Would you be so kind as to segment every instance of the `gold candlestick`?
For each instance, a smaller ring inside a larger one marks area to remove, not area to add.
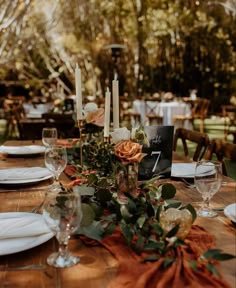
[[[110,137],[108,136],[109,137],[104,137],[104,144],[106,144],[110,143]]]
[[[80,164],[83,171],[83,138],[82,133],[84,125],[84,124],[83,120],[79,119],[81,120],[78,120],[78,126],[80,134]]]

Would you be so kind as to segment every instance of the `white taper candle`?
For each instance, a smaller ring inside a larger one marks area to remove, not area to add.
[[[77,62],[76,64],[75,73],[75,77],[76,95],[76,104],[77,116],[77,120],[81,120],[83,119],[82,106],[82,99],[81,82],[81,72],[80,67],[79,69]]]
[[[109,137],[110,120],[110,114],[111,98],[111,94],[109,90],[109,88],[107,88],[107,90],[105,94],[105,109],[104,130],[104,137]]]
[[[114,79],[112,82],[112,87],[113,105],[113,129],[119,128],[119,81],[117,79],[117,74],[115,74]]]

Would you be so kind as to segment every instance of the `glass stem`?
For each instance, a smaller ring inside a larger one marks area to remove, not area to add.
[[[63,232],[60,232],[56,235],[58,240],[59,244],[58,252],[60,256],[64,258],[67,255],[68,251],[68,243],[69,239],[70,235],[69,237],[69,232],[67,231]]]
[[[209,202],[210,202],[209,198],[205,198],[207,199],[204,199],[203,205],[204,209],[205,207],[208,211],[209,207]]]

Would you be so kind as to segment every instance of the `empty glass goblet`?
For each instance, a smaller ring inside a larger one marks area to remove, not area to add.
[[[203,203],[201,208],[197,212],[198,215],[204,217],[213,217],[217,215],[217,213],[210,208],[210,201],[214,194],[218,191],[221,186],[222,178],[222,163],[218,161],[202,160],[203,161],[199,161],[196,165],[195,174],[195,180],[194,180],[197,191],[200,193],[203,199]]]
[[[67,153],[66,148],[62,146],[55,145],[47,148],[46,147],[45,156],[45,165],[54,175],[54,185],[53,185],[55,189],[58,189],[60,186],[59,182],[59,178],[61,174],[65,168],[67,164]]]
[[[54,232],[59,244],[59,248],[57,252],[52,253],[47,259],[47,263],[51,266],[62,268],[72,266],[76,264],[80,261],[80,258],[69,253],[68,248],[68,242],[72,233],[76,231],[79,227],[82,213],[81,209],[80,200],[80,194],[70,191],[69,192],[60,190],[58,193],[50,192],[46,194],[42,209],[42,213],[45,221],[53,233]]]
[[[55,128],[51,128],[45,127],[44,129],[43,127],[42,134],[42,142],[44,146],[48,147],[54,145],[56,145],[57,137],[57,129]]]

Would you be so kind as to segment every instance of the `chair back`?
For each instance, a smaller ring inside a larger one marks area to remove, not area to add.
[[[235,162],[236,162],[236,144],[219,140],[213,139],[210,143],[206,152],[205,160],[211,160],[214,156],[223,164],[222,166],[223,174],[227,176],[228,175],[225,163],[225,160],[226,158]]]
[[[207,117],[209,105],[211,101],[205,98],[198,98],[195,102],[192,109],[192,117],[195,119],[205,119]]]
[[[226,142],[228,134],[232,134],[235,135],[235,139],[236,139],[236,105],[223,105],[221,106],[222,110],[222,115],[224,119],[224,139]],[[233,141],[236,142],[235,140]]]
[[[197,145],[194,146],[196,146],[192,157],[193,161],[197,161],[202,159],[204,156],[207,148],[210,142],[209,138],[207,134],[192,130],[190,130],[183,128],[177,128],[174,135],[173,146],[173,151],[177,151],[177,143],[179,139],[182,141],[183,148],[184,152],[184,156],[189,157],[190,157],[189,153],[189,149],[188,142],[191,142]]]

